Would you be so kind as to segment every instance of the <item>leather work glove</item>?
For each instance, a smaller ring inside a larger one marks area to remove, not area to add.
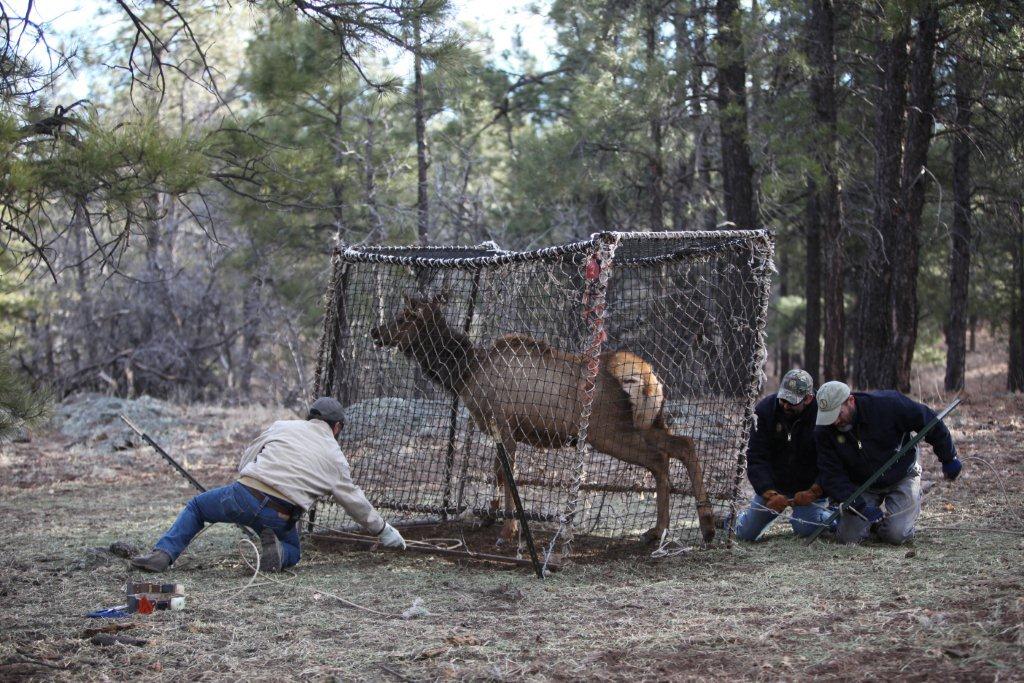
[[[789,499],[784,495],[774,490],[767,490],[762,496],[765,502],[764,506],[777,513],[781,513],[790,503]]]
[[[389,548],[406,549],[406,544],[404,539],[398,531],[394,527],[389,524],[385,523],[384,528],[377,536],[383,546]]]
[[[799,491],[793,495],[793,506],[806,506],[810,505],[815,501],[823,497],[824,493],[822,488],[819,484],[815,483],[808,489]]]
[[[953,482],[959,475],[962,469],[962,462],[955,456],[950,462],[942,464],[942,470],[946,479]]]

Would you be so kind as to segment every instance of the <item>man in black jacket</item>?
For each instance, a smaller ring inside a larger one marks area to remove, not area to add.
[[[821,386],[817,394],[818,408],[815,433],[818,455],[819,481],[828,495],[835,500],[844,501],[903,445],[935,417],[936,413],[927,406],[916,402],[896,391],[852,392],[845,383],[833,381]],[[842,510],[837,535],[841,543],[857,543],[867,538],[873,527],[879,539],[892,544],[901,544],[912,538],[921,507],[920,467],[916,447],[902,456],[863,494]],[[940,421],[923,439],[930,444],[941,463],[944,476],[952,482],[963,469],[948,429]]]
[[[749,506],[738,515],[735,531],[738,539],[748,541],[755,541],[786,507],[792,506],[791,526],[799,536],[809,536],[830,514],[822,489],[817,483],[817,459],[814,440],[814,429],[817,409],[811,376],[803,370],[793,369],[784,376],[778,392],[765,397],[755,407],[757,423],[750,436],[747,452],[747,476],[756,494]]]

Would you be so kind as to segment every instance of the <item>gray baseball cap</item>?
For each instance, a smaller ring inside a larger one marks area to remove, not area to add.
[[[851,393],[850,387],[845,383],[838,381],[831,381],[824,384],[818,389],[817,396],[818,413],[817,414],[816,425],[832,425],[838,417],[841,407]]]
[[[332,397],[320,397],[314,401],[309,410],[307,419],[321,419],[328,422],[344,422],[344,411],[342,406],[339,401]]]
[[[813,393],[813,381],[810,375],[806,371],[799,369],[792,369],[785,374],[780,385],[777,396],[791,404],[800,404],[808,394]]]

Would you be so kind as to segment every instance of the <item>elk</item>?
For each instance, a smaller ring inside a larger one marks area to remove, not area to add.
[[[502,444],[512,464],[518,442],[548,449],[576,444],[583,411],[587,362],[584,357],[557,349],[544,342],[522,335],[503,335],[488,345],[475,346],[466,334],[448,325],[442,309],[448,295],[442,293],[429,299],[405,296],[405,305],[393,320],[375,326],[369,333],[376,346],[394,348],[417,362],[428,378],[461,399],[478,428]],[[652,472],[656,483],[657,525],[642,536],[644,543],[659,539],[669,526],[670,458],[678,458],[687,468],[703,538],[707,543],[714,537],[714,519],[692,438],[671,434],[664,415],[664,388],[648,362],[628,351],[611,351],[600,354],[586,441],[598,451]],[[496,482],[504,488],[505,511],[513,510],[513,501],[499,461],[495,463]],[[498,542],[512,542],[518,533],[518,521],[506,517]],[[497,497],[491,507],[498,508]]]

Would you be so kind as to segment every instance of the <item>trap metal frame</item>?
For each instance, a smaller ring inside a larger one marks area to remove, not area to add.
[[[635,539],[651,525],[660,532],[659,498],[666,492],[672,526],[660,537],[687,546],[732,545],[732,529],[708,541],[709,520],[734,514],[754,402],[763,380],[764,333],[773,267],[773,235],[765,230],[722,231],[597,233],[588,240],[526,252],[506,252],[491,244],[474,247],[343,247],[334,251],[313,394],[334,396],[346,407],[346,427],[340,439],[355,480],[394,523],[476,524],[514,519],[515,510],[498,502],[502,474],[494,468],[495,447],[503,435],[494,418],[494,391],[505,402],[506,436],[526,432],[546,438],[558,430],[535,409],[572,403],[574,434],[539,445],[515,436],[516,479],[526,513],[547,559],[568,557],[575,542],[606,544]],[[619,446],[605,447],[617,429],[638,443],[657,429],[692,440],[701,489],[684,458],[666,458],[671,489],[651,470],[626,462]],[[394,321],[410,322],[412,313],[433,318],[429,339],[440,348],[427,352],[401,345]],[[341,508],[326,498],[310,514],[320,527],[353,528]],[[465,364],[444,359],[465,352],[488,382],[466,375]],[[637,425],[608,426],[622,415],[607,412],[611,400]],[[538,384],[536,370],[563,361]],[[532,406],[535,425],[520,424]],[[596,409],[600,422],[590,423]]]

